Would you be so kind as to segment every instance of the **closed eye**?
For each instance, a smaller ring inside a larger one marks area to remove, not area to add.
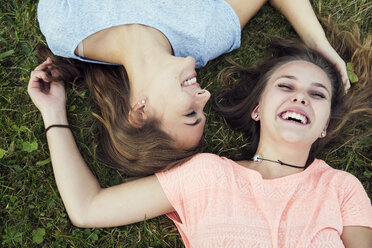
[[[327,97],[322,93],[318,92],[315,92],[311,93],[312,96],[318,98],[324,99]]]
[[[190,124],[186,123],[184,124],[191,126],[195,126],[199,124],[200,122],[201,124],[202,118],[198,118],[194,123],[188,123]]]
[[[283,89],[286,90],[291,90],[294,88],[290,85],[286,84],[278,84],[278,87]]]
[[[191,112],[185,115],[187,117],[192,117],[196,115],[196,112],[194,111]]]

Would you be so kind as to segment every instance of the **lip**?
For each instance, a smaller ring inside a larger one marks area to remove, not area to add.
[[[311,122],[311,120],[309,116],[304,110],[297,108],[288,108],[290,109],[286,109],[278,114],[278,116],[281,120],[285,121],[289,121],[295,124],[302,125],[309,125]],[[307,123],[305,124],[300,123],[284,119],[282,117],[283,114],[287,112],[291,112],[305,116]]]
[[[182,79],[181,85],[182,87],[195,86],[195,85],[199,86],[199,83],[198,85],[197,80],[195,83],[187,85],[184,84],[184,82],[193,78],[196,78],[197,77],[197,73],[195,71],[194,73],[190,75],[186,78],[183,80]]]

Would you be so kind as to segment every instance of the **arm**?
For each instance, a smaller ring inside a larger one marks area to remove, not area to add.
[[[341,238],[346,248],[356,247],[361,248],[368,247],[368,248],[372,247],[372,208],[370,200],[360,181],[354,176],[347,173],[343,172],[339,178],[338,193],[338,200],[339,198],[343,227]]]
[[[105,227],[130,224],[152,218],[172,211],[172,208],[163,191],[156,177],[152,176],[112,187],[102,189],[82,158],[77,148],[70,129],[58,128],[53,128],[49,130],[47,135],[53,168],[58,188],[71,221],[76,225],[82,227]]]
[[[346,248],[368,248],[372,247],[372,229],[367,227],[355,226],[345,226],[343,229],[343,234],[342,232],[341,238]]]
[[[165,195],[156,177],[152,176],[127,183],[104,189],[100,187],[96,179],[85,163],[77,147],[70,130],[66,128],[51,128],[47,133],[48,144],[50,151],[54,174],[60,194],[70,218],[73,224],[82,227],[105,227],[129,224],[158,216],[172,211],[173,209]],[[67,124],[65,105],[65,90],[62,82],[49,81],[46,71],[51,62],[49,59],[38,67],[32,72],[28,87],[28,92],[31,98],[40,111],[43,117],[44,123],[46,127],[53,124]]]
[[[271,5],[280,11],[289,21],[305,44],[319,52],[335,65],[337,69],[340,73],[345,86],[346,90],[350,88],[350,83],[347,75],[346,64],[333,48],[328,41],[325,35],[324,31],[317,18],[313,10],[309,0],[270,0]]]

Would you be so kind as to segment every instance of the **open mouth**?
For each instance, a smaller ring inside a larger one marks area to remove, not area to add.
[[[197,83],[196,76],[195,76],[191,78],[182,82],[181,85],[183,87],[185,87],[193,85]]]
[[[286,111],[284,112],[283,112],[279,115],[281,119],[290,121],[297,122],[297,123],[305,125],[310,124],[310,121],[308,117],[302,114],[290,111]]]

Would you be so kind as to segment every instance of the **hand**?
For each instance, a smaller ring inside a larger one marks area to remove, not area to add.
[[[284,15],[288,20],[294,28],[305,44],[319,52],[333,64],[339,72],[341,76],[344,86],[346,92],[350,88],[350,84],[347,73],[346,64],[333,48],[328,41],[325,35],[324,31],[315,14],[311,4],[309,0],[298,0],[294,1],[290,0],[270,0],[270,3]]]
[[[48,126],[54,124],[67,124],[66,111],[65,103],[66,101],[64,83],[60,81],[52,81],[49,79],[48,72],[49,71],[53,77],[57,77],[57,73],[51,69],[52,62],[50,58],[49,58],[38,66],[32,71],[28,86],[28,93],[36,107],[38,108],[41,113],[43,117],[45,126]]]
[[[315,49],[319,52],[333,64],[336,68],[340,74],[342,81],[344,85],[345,92],[347,93],[350,87],[350,82],[348,78],[347,67],[346,69],[346,64],[344,61],[327,41],[326,43],[316,45]]]

